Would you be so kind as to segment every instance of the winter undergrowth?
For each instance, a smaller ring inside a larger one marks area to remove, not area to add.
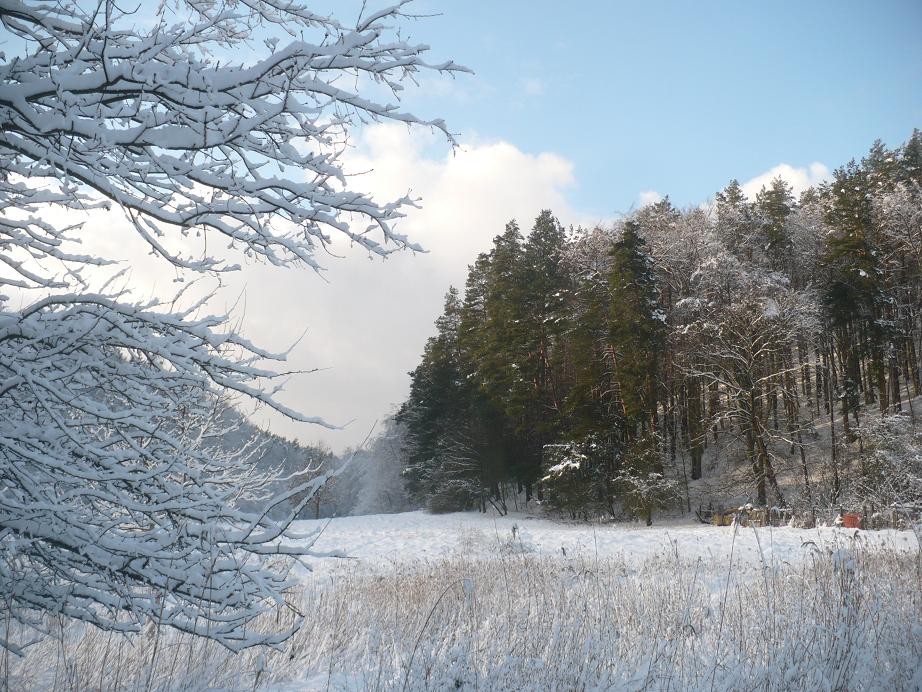
[[[653,689],[657,690],[800,689],[918,689],[922,682],[922,558],[919,551],[867,545],[859,532],[841,532],[835,541],[804,541],[802,558],[793,562],[732,558],[726,562],[684,558],[677,546],[642,561],[585,554],[548,556],[511,545],[518,537],[497,536],[498,548],[490,558],[462,555],[436,561],[396,562],[386,569],[355,566],[309,580],[291,599],[307,619],[300,631],[277,650],[262,648],[233,654],[204,639],[153,627],[130,638],[103,632],[91,626],[61,624],[22,659],[3,659],[0,677],[9,689],[71,690],[336,689]],[[289,608],[258,623],[267,630],[286,627],[294,616]],[[763,530],[758,540],[771,541],[771,531]]]

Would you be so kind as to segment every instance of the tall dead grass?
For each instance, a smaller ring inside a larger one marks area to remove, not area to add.
[[[829,690],[854,689],[909,690],[922,688],[922,558],[919,551],[864,546],[860,534],[842,532],[836,543],[805,542],[803,558],[793,563],[733,559],[723,564],[682,558],[680,545],[637,564],[625,559],[600,559],[591,554],[539,556],[512,537],[498,543],[493,558],[459,557],[437,562],[399,562],[384,570],[353,569],[308,582],[292,599],[305,618],[304,627],[279,651],[251,650],[234,656],[211,642],[150,626],[141,634],[127,638],[83,626],[60,623],[21,660],[9,660],[0,672],[0,683],[17,690],[58,690],[435,689]],[[279,610],[278,615],[259,626],[278,629],[292,620],[291,610]],[[770,541],[770,532],[761,529],[760,540]]]

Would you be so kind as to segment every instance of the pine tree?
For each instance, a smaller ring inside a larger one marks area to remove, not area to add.
[[[577,237],[568,260],[574,285],[568,324],[566,328],[572,378],[564,404],[565,415],[569,421],[570,435],[577,439],[591,435],[612,435],[620,425],[621,406],[615,395],[614,354],[610,339],[611,293],[609,287],[612,242],[610,232],[597,228]]]
[[[444,313],[436,320],[437,335],[428,339],[420,366],[410,373],[411,387],[409,397],[398,412],[397,421],[407,426],[406,461],[404,475],[408,493],[416,502],[427,503],[435,496],[439,496],[443,506],[452,509],[468,509],[478,494],[479,477],[468,469],[463,473],[447,474],[445,469],[448,445],[459,429],[464,428],[467,398],[461,372],[459,341],[461,306],[458,290],[451,287],[446,295]]]
[[[824,203],[827,222],[835,232],[827,241],[827,249],[822,261],[827,280],[823,296],[826,317],[834,335],[838,358],[842,368],[842,389],[840,396],[843,427],[848,441],[856,439],[852,431],[850,416],[857,418],[861,385],[860,362],[865,348],[864,337],[865,327],[874,321],[875,296],[878,292],[876,254],[871,244],[869,231],[872,221],[872,212],[865,173],[853,160],[845,167],[835,170],[833,181],[823,188]]]
[[[904,146],[900,158],[900,178],[904,183],[913,184],[917,186],[922,186],[922,130],[916,128],[911,137]]]
[[[769,188],[764,188],[756,195],[756,208],[759,218],[762,243],[762,251],[765,256],[768,267],[775,271],[789,271],[792,263],[791,253],[793,246],[790,230],[787,226],[787,220],[793,209],[794,200],[791,188],[781,177],[773,179]]]
[[[610,302],[610,339],[614,352],[614,371],[623,410],[625,435],[629,439],[634,438],[638,427],[648,430],[657,430],[657,385],[664,328],[664,316],[658,305],[658,294],[651,261],[637,223],[629,221],[624,224],[622,236],[611,248],[612,264],[609,278]]]
[[[748,201],[738,181],[733,179],[724,189],[716,195],[717,229],[718,235],[730,251],[739,258],[751,261],[753,257],[754,243],[756,232],[752,206]]]
[[[674,503],[679,496],[677,483],[664,475],[661,454],[661,438],[654,432],[648,431],[630,443],[625,451],[622,466],[614,480],[626,507],[639,519],[643,519],[648,527],[653,524],[653,513],[655,509],[665,508]]]
[[[557,219],[546,209],[538,216],[524,246],[521,271],[521,310],[520,314],[522,355],[519,371],[528,388],[526,404],[523,408],[520,433],[527,446],[528,454],[526,480],[530,481],[536,478],[540,470],[543,446],[559,435],[562,423],[560,412],[564,392],[559,378],[562,350],[560,342],[565,324],[565,299],[570,282],[562,262],[565,234]]]

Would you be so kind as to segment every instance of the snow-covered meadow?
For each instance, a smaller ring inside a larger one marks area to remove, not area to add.
[[[564,523],[526,516],[500,517],[471,513],[437,515],[410,513],[299,522],[298,531],[321,530],[314,546],[317,551],[341,550],[348,557],[319,559],[291,575],[298,584],[287,606],[259,626],[279,629],[304,614],[303,629],[277,651],[253,649],[234,656],[212,643],[152,627],[128,640],[83,626],[64,625],[12,666],[11,687],[26,689],[260,689],[293,690],[338,689],[856,689],[913,690],[922,685],[922,566],[918,537],[913,531],[716,527],[677,522],[653,526]]]
[[[339,550],[347,557],[342,560],[321,559],[306,562],[315,576],[351,570],[372,572],[390,567],[436,562],[454,558],[489,559],[506,553],[529,554],[537,558],[562,558],[592,560],[617,560],[633,565],[661,555],[726,564],[732,552],[737,569],[748,569],[774,563],[798,563],[818,550],[857,544],[871,550],[890,548],[913,551],[918,550],[917,536],[909,531],[856,532],[829,527],[811,529],[771,528],[762,529],[717,527],[691,522],[687,519],[659,522],[653,527],[631,524],[565,522],[525,515],[499,516],[474,512],[439,514],[420,512],[347,517],[329,520],[295,522],[297,532],[320,531],[314,547],[319,552]]]

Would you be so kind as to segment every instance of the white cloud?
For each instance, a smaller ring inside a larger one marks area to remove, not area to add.
[[[768,187],[774,179],[780,177],[792,187],[794,196],[798,197],[803,191],[830,178],[831,174],[827,166],[819,162],[815,162],[806,167],[796,167],[786,163],[782,163],[759,175],[747,181],[741,185],[743,191],[750,200],[754,200],[757,193],[764,187]]]
[[[645,190],[647,191],[642,191],[638,194],[636,204],[637,208],[642,208],[657,203],[663,199],[663,195],[655,190]]]

